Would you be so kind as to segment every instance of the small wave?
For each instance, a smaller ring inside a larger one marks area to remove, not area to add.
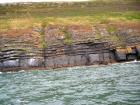
[[[25,70],[19,70],[21,71],[17,71],[20,72],[25,72]]]
[[[86,66],[75,66],[73,67],[68,67],[67,70],[75,70],[83,68],[82,69],[86,68]]]
[[[125,62],[126,64],[129,63],[140,63],[140,61],[135,60],[133,61]]]
[[[14,73],[12,72],[8,71],[10,72],[5,72],[8,73]]]

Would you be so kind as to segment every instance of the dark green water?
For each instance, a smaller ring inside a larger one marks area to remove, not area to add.
[[[140,105],[140,63],[136,62],[138,63],[127,63],[117,64],[109,66],[99,67],[78,67],[74,68],[62,69],[58,71],[37,71],[23,72],[25,71],[14,73],[1,73],[0,76],[0,105]]]

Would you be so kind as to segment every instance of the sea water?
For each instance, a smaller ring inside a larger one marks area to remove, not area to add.
[[[132,62],[130,63],[124,63],[105,66],[95,67],[96,66],[82,67],[77,67],[60,69],[52,70],[36,71],[38,70],[30,71],[25,71],[10,73],[0,73],[0,105],[140,105],[140,63],[138,62]]]

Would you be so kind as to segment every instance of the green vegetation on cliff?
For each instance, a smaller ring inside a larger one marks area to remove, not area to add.
[[[139,4],[140,6],[140,1],[138,0],[98,0],[94,1],[87,2],[71,3],[38,3],[18,4],[10,4],[0,5],[0,28],[1,30],[10,29],[14,29],[27,28],[36,26],[40,26],[42,21],[43,20],[47,18],[47,22],[51,24],[94,24],[98,23],[107,24],[111,21],[139,21],[140,19],[140,9]]]
[[[46,48],[50,45],[63,43],[69,45],[73,44],[74,42],[86,40],[101,40],[106,41],[117,44],[120,46],[125,46],[126,42],[130,43],[132,38],[132,42],[136,42],[134,41],[140,42],[138,38],[140,33],[139,31],[140,25],[140,0],[92,0],[87,2],[55,3],[47,3],[43,2],[39,3],[32,3],[4,4],[0,4],[0,38],[2,35],[1,39],[7,37],[8,42],[13,36],[13,39],[22,40],[24,44],[26,42],[24,41],[32,43],[33,47]]]

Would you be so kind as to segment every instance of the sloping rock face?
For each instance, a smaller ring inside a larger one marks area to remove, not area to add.
[[[65,27],[69,30],[67,30],[71,35],[73,42],[86,41],[93,41],[95,42],[96,40],[107,41],[114,46],[127,46],[140,44],[140,32],[139,27],[140,29],[140,24],[138,23],[123,23],[120,22],[116,23],[104,24],[90,25],[70,25],[66,26],[62,25],[50,25],[46,30],[46,40],[48,43],[48,45],[51,45],[55,43],[59,44],[63,43],[61,39],[61,37],[65,37],[65,35],[62,31],[62,27]]]
[[[51,25],[47,28],[45,30],[45,40],[47,44],[48,47],[45,49],[41,47],[41,37],[38,32],[37,29],[30,29],[24,30],[26,29],[16,30],[9,30],[5,32],[0,32],[0,69],[4,71],[8,68],[12,68],[12,71],[14,68],[23,69],[35,67],[39,68],[40,67],[53,68],[64,67],[84,65],[102,64],[106,64],[111,62],[122,61],[133,60],[137,58],[135,55],[138,55],[140,58],[140,54],[139,47],[136,47],[136,49],[135,53],[133,53],[127,54],[126,52],[117,50],[114,52],[111,50],[121,45],[126,46],[139,46],[140,44],[140,37],[139,33],[140,33],[139,29],[136,27],[139,27],[139,24],[135,24],[134,26],[128,25],[128,27],[121,25],[117,26],[116,24],[107,25],[101,24],[100,25],[92,26],[76,25],[66,26],[68,30],[67,30],[70,34],[72,39],[72,43],[71,45],[65,44],[63,41],[63,37],[65,40],[65,32],[64,34],[61,28],[65,26],[57,25]]]

